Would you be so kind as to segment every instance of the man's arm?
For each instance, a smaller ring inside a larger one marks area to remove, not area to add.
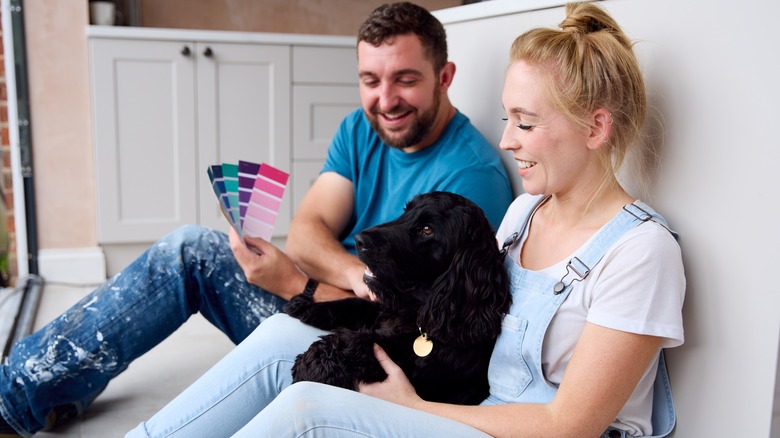
[[[364,298],[369,296],[368,289],[362,279],[365,266],[357,257],[346,251],[339,240],[339,236],[347,226],[352,216],[355,204],[353,183],[335,172],[325,172],[318,177],[302,201],[291,223],[286,248],[287,253],[305,273],[322,282],[346,290],[351,290],[357,295]]]

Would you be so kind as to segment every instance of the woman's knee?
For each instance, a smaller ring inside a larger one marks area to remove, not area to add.
[[[338,398],[339,394],[347,390],[315,382],[297,382],[285,388],[273,402],[277,409],[289,413],[289,419],[304,423],[310,422],[314,425],[324,418],[329,418],[333,415],[343,415],[343,405],[339,403],[334,403],[334,399]]]
[[[328,332],[309,326],[294,318],[284,313],[277,313],[265,319],[242,343],[259,345],[262,345],[261,351],[268,352],[284,353],[295,356],[306,350],[318,337],[328,333]]]

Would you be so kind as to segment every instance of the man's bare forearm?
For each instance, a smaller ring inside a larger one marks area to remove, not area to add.
[[[306,274],[323,282],[344,290],[351,290],[351,285],[348,278],[348,273],[363,269],[364,266],[357,257],[346,251],[340,242],[331,237],[331,233],[325,225],[310,222],[304,223],[294,221],[289,234],[286,248],[288,254]]]

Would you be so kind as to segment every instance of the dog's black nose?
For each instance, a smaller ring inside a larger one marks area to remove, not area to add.
[[[356,250],[359,252],[365,250],[371,246],[371,240],[366,233],[361,232],[355,235]]]
[[[365,244],[363,234],[359,233],[355,235],[355,239],[356,249],[359,251],[363,248]]]

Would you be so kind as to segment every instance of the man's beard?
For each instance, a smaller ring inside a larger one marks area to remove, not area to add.
[[[439,88],[435,89],[432,103],[429,109],[418,115],[404,136],[400,138],[393,137],[380,125],[379,120],[378,111],[375,107],[371,109],[371,113],[367,117],[371,126],[383,142],[394,148],[403,149],[413,146],[421,142],[430,132],[433,127],[440,105],[440,93]],[[406,110],[406,108],[394,108],[386,113],[402,112],[397,110]]]

